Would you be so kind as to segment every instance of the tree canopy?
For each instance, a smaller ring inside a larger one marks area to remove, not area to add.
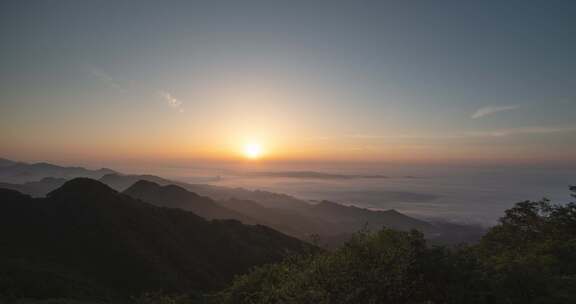
[[[384,228],[376,232],[360,231],[346,245],[335,251],[303,256],[287,260],[281,263],[260,267],[248,274],[238,277],[231,286],[219,294],[218,303],[242,303],[576,303],[576,202],[558,205],[544,199],[536,202],[530,201],[521,202],[505,212],[498,225],[491,228],[478,244],[451,248],[428,246],[420,232],[400,232]],[[574,197],[576,188],[570,187]]]

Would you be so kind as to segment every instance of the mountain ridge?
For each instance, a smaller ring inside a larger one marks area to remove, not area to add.
[[[0,182],[9,183],[22,183],[39,181],[47,177],[68,179],[78,177],[86,177],[98,179],[107,174],[117,173],[116,171],[106,168],[102,168],[94,170],[76,166],[62,166],[44,162],[33,163],[19,162],[6,159],[0,159]]]
[[[104,184],[92,179],[80,178],[68,182],[44,198],[35,198],[10,190],[0,190],[0,240],[3,249],[0,253],[0,264],[10,266],[9,277],[0,282],[0,290],[12,287],[1,285],[25,276],[29,281],[19,284],[24,290],[11,290],[16,294],[27,297],[36,296],[50,298],[72,295],[81,297],[85,294],[109,294],[122,297],[149,291],[160,290],[177,292],[195,290],[210,290],[221,288],[237,274],[244,273],[252,267],[281,260],[292,253],[300,253],[315,249],[310,245],[267,227],[259,225],[246,225],[234,220],[207,220],[191,212],[179,209],[159,207],[117,192]],[[19,275],[28,271],[43,274],[34,276]],[[82,287],[75,291],[66,286],[75,286],[80,282]]]
[[[248,224],[260,224],[272,227],[292,236],[309,241],[311,235],[319,235],[323,238],[333,240],[345,240],[350,234],[363,228],[378,229],[384,226],[395,229],[404,230],[416,229],[425,233],[426,237],[451,242],[459,242],[471,234],[474,241],[479,233],[470,230],[463,234],[454,235],[453,225],[431,223],[407,216],[399,212],[373,210],[331,202],[317,203],[305,201],[288,195],[265,191],[234,188],[205,184],[192,184],[171,180],[153,175],[134,175],[115,172],[102,175],[99,180],[118,191],[124,191],[142,180],[150,181],[162,187],[172,185],[179,188],[163,188],[164,194],[155,194],[147,197],[143,194],[131,193],[138,198],[158,206],[165,206],[166,191],[172,189],[180,198],[171,197],[168,207],[175,207],[198,213],[207,218],[226,218],[235,219]],[[20,185],[4,183],[0,185],[39,197],[44,195],[50,190],[63,184],[64,179],[47,179]],[[184,194],[183,189],[201,197]],[[198,204],[205,205],[204,210]],[[215,208],[219,210],[207,211]]]
[[[158,206],[177,208],[190,211],[207,219],[235,219],[247,224],[255,224],[257,221],[243,214],[227,208],[208,198],[189,191],[179,186],[171,184],[162,186],[154,182],[144,180],[140,180],[131,186],[122,192],[122,193],[135,198],[143,200]]]

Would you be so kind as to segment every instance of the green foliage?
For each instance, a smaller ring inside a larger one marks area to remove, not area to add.
[[[428,248],[421,233],[415,231],[409,232],[398,232],[387,228],[377,232],[363,231],[357,234],[344,246],[336,251],[294,258],[279,264],[260,267],[250,274],[238,277],[232,286],[220,294],[219,302],[224,303],[441,303],[450,302],[457,303],[460,298],[473,299],[482,298],[481,288],[469,288],[478,284],[477,278],[470,276],[467,270],[475,265],[475,261],[467,259],[466,255],[456,256],[449,250],[441,248]],[[461,288],[448,292],[442,287],[449,285],[448,282],[457,282]]]
[[[231,286],[219,294],[217,303],[444,303],[576,303],[576,202],[556,206],[545,199],[538,202],[522,202],[509,209],[498,225],[492,228],[477,245],[449,248],[427,246],[421,234],[417,232],[399,232],[387,229],[376,232],[363,231],[357,234],[343,247],[333,252],[327,252],[293,258],[282,263],[257,268],[249,274],[237,278]]]
[[[505,303],[571,303],[576,301],[576,203],[570,203],[563,205],[555,205],[544,199],[538,202],[525,201],[508,210],[498,226],[492,228],[483,238],[478,247],[478,252],[482,260],[485,271],[491,275],[494,292]]]

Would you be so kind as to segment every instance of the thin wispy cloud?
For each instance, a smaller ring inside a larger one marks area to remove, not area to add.
[[[111,86],[117,89],[121,89],[122,87],[121,81],[113,77],[109,74],[102,70],[98,68],[91,68],[90,73],[101,81],[106,83]]]
[[[474,112],[470,118],[475,119],[495,114],[501,112],[513,110],[520,108],[520,106],[518,105],[506,105],[502,106],[489,106],[481,108]]]
[[[133,81],[123,81],[115,77],[103,70],[99,68],[95,67],[90,67],[90,73],[101,81],[117,89],[126,90],[130,89],[135,90],[141,93],[148,94],[154,94],[153,91],[151,92],[146,89],[144,89],[140,86],[135,85]],[[159,96],[169,107],[174,109],[181,113],[184,112],[183,102],[170,93],[164,90],[158,90],[157,93]]]
[[[159,93],[161,97],[170,107],[175,109],[179,111],[180,112],[184,112],[183,105],[182,101],[181,101],[176,98],[171,94],[169,92],[163,91],[159,91]]]

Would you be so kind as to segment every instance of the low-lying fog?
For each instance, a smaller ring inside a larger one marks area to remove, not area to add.
[[[313,165],[307,164],[298,166],[258,166],[250,165],[221,167],[163,168],[161,173],[166,176],[188,182],[199,182],[225,186],[243,187],[251,189],[259,189],[290,194],[306,200],[329,200],[368,208],[383,209],[395,209],[406,214],[420,218],[444,220],[489,225],[494,224],[504,211],[515,203],[524,200],[536,200],[546,197],[557,203],[564,203],[571,200],[568,189],[569,185],[576,184],[576,170],[557,168],[532,168],[481,166],[467,168],[451,166],[355,166]]]

